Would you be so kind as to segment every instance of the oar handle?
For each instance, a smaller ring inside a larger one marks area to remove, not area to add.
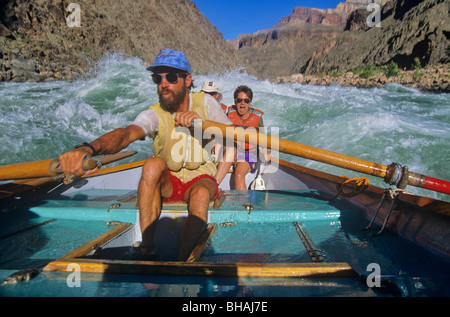
[[[82,169],[86,171],[91,170],[95,168],[101,168],[102,164],[99,160],[93,158],[88,156],[83,157],[82,165]],[[63,181],[65,184],[69,184],[77,177],[74,175],[64,175]],[[57,174],[58,173],[62,173],[62,172],[59,166],[59,160],[56,167]]]
[[[5,180],[12,180],[36,178],[54,176],[62,173],[60,168],[58,159],[48,159],[44,160],[0,166],[0,181]],[[99,166],[111,163],[116,161],[136,154],[136,151],[129,151],[114,154],[94,159],[89,157],[82,162],[84,170],[89,170]]]
[[[83,160],[82,162],[82,166],[85,171],[91,170],[97,167],[101,168],[102,164],[100,160],[90,157],[86,156]],[[49,167],[49,173],[52,175],[57,175],[62,173],[58,159],[55,159],[50,162]]]
[[[100,168],[104,165],[129,157],[137,153],[136,151],[130,151],[126,152],[122,152],[98,158],[94,158],[87,156],[83,159],[82,164],[82,168],[86,171],[91,170],[95,168]],[[54,175],[62,173],[61,169],[59,165],[59,160],[55,158],[49,165],[49,171]],[[67,177],[72,180],[73,176],[68,176]]]

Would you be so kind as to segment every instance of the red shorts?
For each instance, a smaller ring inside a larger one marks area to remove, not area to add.
[[[170,180],[172,184],[173,188],[173,192],[171,197],[162,199],[164,202],[179,201],[183,201],[185,192],[198,181],[202,179],[209,179],[213,180],[216,186],[216,190],[213,198],[218,198],[219,196],[218,189],[218,185],[215,178],[211,176],[206,174],[198,176],[186,183],[185,183],[176,177],[172,175],[169,170],[169,172]]]

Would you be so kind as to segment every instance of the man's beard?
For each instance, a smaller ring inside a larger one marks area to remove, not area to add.
[[[160,105],[163,109],[171,113],[172,113],[176,112],[179,108],[188,91],[186,86],[183,85],[179,91],[173,91],[166,88],[165,88],[158,92],[159,97]],[[163,98],[162,96],[163,92],[170,92],[172,97],[173,98]]]

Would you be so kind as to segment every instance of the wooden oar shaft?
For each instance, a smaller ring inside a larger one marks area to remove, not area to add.
[[[55,176],[61,173],[58,159],[48,159],[44,160],[0,166],[0,180],[13,180],[35,178]],[[90,158],[85,159],[83,163],[83,168],[87,170],[94,169],[97,165],[98,160],[102,165],[114,162],[121,159],[134,155],[137,152],[131,151],[127,152],[123,152],[101,157],[96,159]]]
[[[398,185],[404,178],[407,185],[415,186],[447,194],[450,194],[450,182],[445,180],[430,177],[412,172],[406,172],[399,178],[398,182],[392,183],[392,180],[396,178],[399,170],[395,163],[388,166],[344,155],[291,141],[259,133],[254,129],[247,129],[237,128],[216,122],[205,120],[202,126],[204,131],[208,129],[211,134],[216,134],[218,128],[223,136],[237,140],[244,140],[249,143],[286,153],[325,163],[366,174],[382,178],[388,183]]]
[[[222,131],[222,135],[226,137],[242,140],[248,135],[248,143],[256,144],[260,146],[286,153],[337,166],[375,176],[385,178],[387,172],[388,166],[383,165],[360,159],[329,151],[287,140],[259,133],[254,130],[237,128],[207,120],[203,122],[203,129],[214,128],[218,128]]]
[[[57,164],[57,159],[49,159],[45,160],[22,163],[0,166],[0,180],[24,179],[31,178],[40,177],[55,176],[56,174],[50,172],[50,166]]]
[[[134,151],[128,151],[126,152],[121,152],[114,154],[109,155],[97,158],[96,159],[103,165],[104,165],[115,162],[122,159],[135,155],[138,152]]]

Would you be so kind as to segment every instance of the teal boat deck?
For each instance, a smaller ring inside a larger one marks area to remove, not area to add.
[[[369,231],[361,230],[369,223],[360,209],[339,199],[332,202],[315,197],[314,192],[309,190],[272,190],[268,191],[224,191],[225,199],[219,210],[210,208],[209,222],[217,225],[196,263],[277,263],[317,265],[339,263],[347,263],[353,270],[353,274],[340,276],[323,274],[299,277],[185,276],[129,274],[81,273],[81,287],[68,287],[67,276],[70,272],[42,272],[31,281],[0,287],[0,296],[450,296],[450,260],[387,231],[377,237],[372,234],[379,230],[378,226]],[[47,201],[37,201],[28,205],[19,203],[0,212],[0,281],[16,271],[35,268],[41,270],[49,263],[59,259],[108,232],[119,223],[131,223],[129,229],[125,230],[123,236],[134,237],[133,225],[136,221],[135,191],[121,190],[91,190],[57,196]],[[161,232],[159,261],[173,261],[177,242],[177,234],[186,214],[186,208],[183,204],[165,205],[158,228]],[[367,278],[372,272],[372,263],[380,268],[381,287],[368,287]]]

